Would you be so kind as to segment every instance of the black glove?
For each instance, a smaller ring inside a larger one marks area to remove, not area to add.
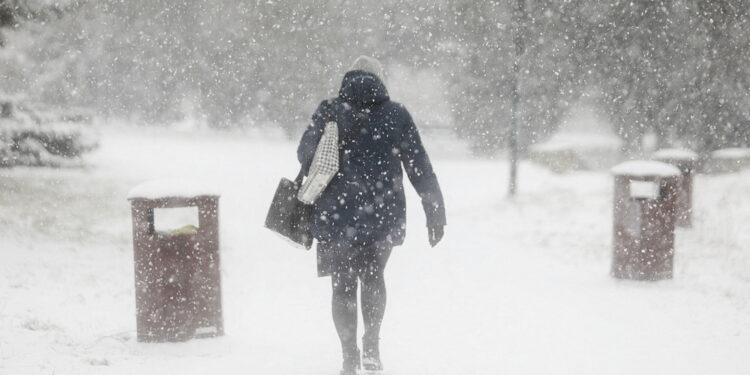
[[[444,235],[444,226],[440,225],[436,226],[430,227],[428,227],[428,236],[429,242],[432,247],[435,247],[441,240]]]

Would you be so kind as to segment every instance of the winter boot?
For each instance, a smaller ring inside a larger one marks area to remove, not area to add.
[[[363,338],[363,356],[362,363],[364,370],[372,372],[378,372],[383,370],[382,361],[381,363],[379,348],[379,339],[373,339]]]
[[[357,375],[358,370],[361,368],[360,357],[360,351],[356,348],[352,350],[348,350],[343,353],[343,358],[342,369],[339,375]]]

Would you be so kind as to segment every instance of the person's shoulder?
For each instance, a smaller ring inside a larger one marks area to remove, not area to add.
[[[403,116],[410,115],[404,104],[390,100],[389,100],[383,103],[384,109],[389,113],[394,115]]]
[[[337,112],[341,110],[342,102],[339,98],[330,98],[321,101],[318,106],[315,112],[315,115],[320,116],[326,117],[326,118],[331,116]]]
[[[323,110],[332,108],[336,102],[337,98],[329,98],[321,101],[318,106],[318,110]]]
[[[401,103],[396,101],[390,100],[388,100],[384,102],[383,105],[389,108],[405,109],[405,106]]]

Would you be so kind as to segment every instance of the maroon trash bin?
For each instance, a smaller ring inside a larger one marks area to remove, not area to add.
[[[677,225],[681,227],[692,227],[693,184],[693,175],[695,170],[698,158],[697,154],[689,150],[675,149],[663,149],[658,151],[654,154],[653,159],[662,162],[673,165],[679,169],[681,173],[676,205],[676,211]]]
[[[193,338],[223,335],[220,270],[218,206],[219,195],[212,189],[198,188],[193,184],[180,181],[155,181],[140,185],[131,191],[128,197],[131,203],[132,211],[134,251],[137,339],[142,342],[162,342],[185,341]],[[157,231],[155,227],[155,209],[197,207],[198,217],[198,226],[187,226],[174,231],[166,232]]]
[[[672,165],[655,161],[629,161],[614,167],[612,171],[615,176],[614,201],[613,256],[611,271],[613,277],[625,279],[644,280],[657,280],[671,278],[673,273],[675,214],[680,171]]]

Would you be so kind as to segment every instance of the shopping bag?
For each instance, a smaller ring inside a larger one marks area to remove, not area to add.
[[[302,178],[301,172],[295,182],[285,178],[281,179],[275,193],[266,217],[265,223],[265,227],[280,235],[295,245],[309,250],[312,246],[313,238],[310,233],[310,215],[312,206],[304,204],[296,198]]]

